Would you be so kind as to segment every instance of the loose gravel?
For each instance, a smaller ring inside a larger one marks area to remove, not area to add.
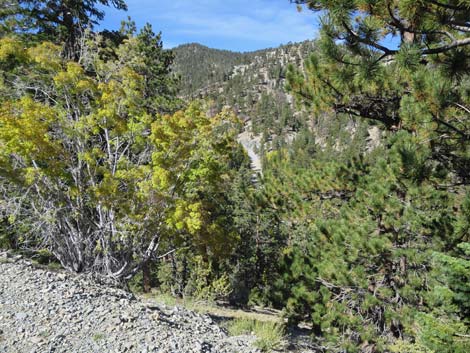
[[[255,353],[259,351],[252,346],[256,337],[250,336],[231,337],[208,316],[199,314],[179,307],[171,307],[151,301],[147,302],[137,299],[130,293],[122,289],[98,282],[88,276],[72,274],[60,271],[52,271],[46,268],[39,268],[20,256],[0,251],[0,352],[39,353],[46,352],[142,352],[176,353],[180,352],[197,353]]]

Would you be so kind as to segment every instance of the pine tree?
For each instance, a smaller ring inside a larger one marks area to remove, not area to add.
[[[457,244],[468,237],[468,228],[462,227],[468,213],[461,200],[467,191],[469,151],[468,78],[468,24],[464,19],[468,17],[469,6],[466,2],[362,1],[295,1],[323,14],[321,38],[317,41],[318,49],[306,62],[304,72],[291,66],[288,73],[289,89],[316,114],[330,113],[331,118],[342,114],[358,117],[379,125],[387,131],[381,147],[375,152],[355,156],[352,164],[336,165],[338,172],[334,179],[341,190],[345,190],[343,184],[351,186],[345,200],[328,206],[323,203],[319,212],[307,204],[313,219],[298,237],[307,241],[287,250],[280,282],[281,293],[287,301],[286,309],[293,319],[310,319],[323,349],[329,351],[367,352],[396,351],[468,351],[468,324],[464,318],[465,304],[457,299],[465,292],[465,277],[451,276],[453,266],[466,266],[462,260],[456,260]],[[447,277],[442,287],[443,276],[434,272],[439,266],[432,260],[435,252]],[[339,162],[330,162],[316,168],[316,173],[323,173]],[[451,294],[457,287],[464,292]],[[336,191],[330,195],[344,196]],[[438,304],[439,293],[444,296]]]
[[[467,92],[470,41],[467,20],[470,8],[466,1],[432,1],[426,2],[404,1],[300,1],[294,1],[316,11],[323,11],[322,30],[318,45],[319,49],[305,64],[305,75],[291,67],[288,75],[290,87],[298,98],[319,111],[328,110],[337,113],[344,113],[379,122],[389,130],[403,129],[419,136],[423,142],[432,145],[434,158],[457,175],[457,182],[468,183],[469,153],[469,104]]]
[[[23,34],[29,37],[33,33],[33,38],[37,37],[51,41],[56,44],[64,44],[63,55],[68,59],[73,59],[78,60],[80,47],[79,39],[83,36],[85,29],[90,29],[104,18],[104,11],[98,8],[98,5],[113,6],[118,9],[126,10],[127,6],[123,0],[53,0],[49,1],[31,0],[4,0],[0,12],[0,32]]]

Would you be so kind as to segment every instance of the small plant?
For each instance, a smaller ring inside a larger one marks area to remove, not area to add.
[[[155,296],[154,296],[157,301],[167,306],[175,306],[178,304],[178,300],[175,297],[168,293],[160,293],[156,293]]]
[[[51,334],[49,330],[43,330],[45,331],[41,331],[39,334],[39,336],[43,337],[44,338],[48,338]]]
[[[184,291],[186,296],[192,297],[198,300],[204,300],[210,302],[214,302],[217,300],[226,299],[232,291],[230,281],[227,274],[223,274],[217,278],[213,278],[213,273],[212,264],[203,260],[202,256],[195,256],[192,261],[192,265],[193,271]]]
[[[142,283],[142,272],[139,272],[131,278],[127,284],[129,288],[130,291],[135,294],[143,294]]]
[[[231,336],[235,336],[247,334],[251,334],[253,331],[255,321],[251,319],[239,318],[238,318],[231,321],[227,328],[229,333]]]
[[[38,263],[42,265],[48,265],[57,261],[54,256],[49,250],[45,249],[38,249],[32,256],[34,260]]]
[[[264,352],[268,352],[275,349],[279,349],[282,345],[284,338],[284,329],[283,325],[277,322],[265,322],[257,321],[255,325],[255,334],[258,338],[255,343],[258,348]]]
[[[403,352],[414,353],[434,353],[434,351],[429,350],[420,344],[418,343],[413,343],[403,340],[399,340],[395,341],[392,345],[388,347],[392,353],[399,353]]]
[[[52,262],[48,264],[47,263],[47,268],[52,271],[58,271],[63,269],[62,265],[58,262]]]
[[[93,341],[95,341],[96,342],[101,340],[104,339],[105,335],[102,333],[95,333],[92,337]]]
[[[260,321],[249,319],[244,319],[242,318],[233,320],[228,327],[229,334],[233,336],[247,334],[253,334],[258,338],[255,342],[255,346],[264,352],[269,352],[273,350],[278,349],[281,347],[284,340],[284,326],[278,322],[270,321]]]

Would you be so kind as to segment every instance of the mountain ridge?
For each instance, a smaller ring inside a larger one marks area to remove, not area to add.
[[[245,53],[240,53],[210,48],[198,43],[191,43],[174,48],[175,58],[173,70],[181,76],[181,95],[186,99],[203,99],[212,101],[216,112],[229,106],[245,124],[239,136],[239,141],[244,147],[251,159],[254,172],[261,172],[264,153],[291,144],[300,134],[302,139],[313,139],[320,149],[329,148],[339,151],[352,143],[359,143],[356,137],[363,136],[368,146],[363,146],[364,150],[369,150],[378,145],[380,138],[376,127],[370,127],[367,122],[357,122],[346,116],[332,118],[326,113],[321,116],[314,116],[307,107],[296,104],[295,99],[286,88],[287,69],[290,64],[298,68],[303,68],[305,61],[315,49],[315,42],[307,40],[299,43],[291,43],[277,47]]]

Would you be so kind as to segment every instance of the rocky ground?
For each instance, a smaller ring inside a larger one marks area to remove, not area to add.
[[[100,284],[88,277],[50,270],[46,268],[38,268],[26,259],[0,251],[0,352],[138,352],[181,352],[254,353],[258,351],[252,345],[256,337],[250,336],[229,337],[209,316],[199,314],[177,307],[170,307],[160,304],[138,300],[130,293],[106,284]]]

